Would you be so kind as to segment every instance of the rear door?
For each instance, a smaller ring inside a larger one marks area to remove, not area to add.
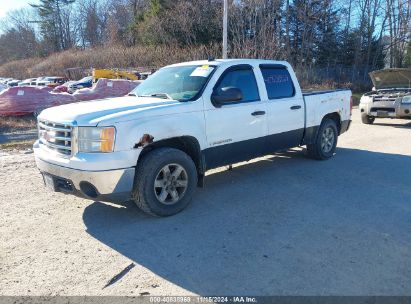
[[[208,169],[227,164],[230,164],[254,158],[262,154],[267,132],[267,125],[266,104],[260,99],[260,94],[255,75],[255,71],[259,69],[252,66],[243,64],[228,67],[221,75],[209,93],[204,95],[206,105],[205,114],[207,142],[208,146],[205,150],[206,163]],[[212,104],[211,99],[211,93],[225,87],[235,87],[241,90],[243,94],[243,99],[220,107]]]
[[[300,144],[303,137],[305,123],[304,102],[302,94],[299,90],[299,86],[295,86],[291,75],[286,66],[278,64],[261,64],[260,69],[264,82],[267,94],[267,116],[268,132],[266,152],[272,152],[297,146]]]

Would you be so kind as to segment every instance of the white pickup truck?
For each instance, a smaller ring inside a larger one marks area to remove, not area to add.
[[[191,199],[196,186],[202,186],[205,172],[210,169],[251,159],[285,149],[305,145],[310,156],[321,160],[331,158],[335,152],[338,136],[349,129],[351,118],[351,91],[344,90],[302,93],[292,67],[286,62],[262,60],[232,59],[188,62],[171,65],[160,69],[125,97],[77,103],[46,109],[38,117],[39,139],[34,145],[35,160],[47,187],[55,191],[67,193],[94,200],[113,202],[132,200],[144,211],[152,215],[165,216],[176,214],[187,206]]]

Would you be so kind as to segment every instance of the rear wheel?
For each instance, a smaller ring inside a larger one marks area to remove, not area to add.
[[[361,117],[362,123],[367,124],[373,124],[374,120],[375,122],[375,117],[369,116],[367,114],[363,113],[362,112]]]
[[[324,119],[319,129],[315,143],[307,145],[307,151],[309,156],[315,159],[321,160],[325,160],[330,158],[334,155],[337,143],[338,137],[338,133],[337,126],[335,121],[331,119]]]
[[[150,152],[139,161],[136,171],[133,196],[135,202],[140,209],[149,214],[157,216],[168,216],[173,215],[183,210],[190,202],[194,192],[197,181],[197,173],[195,165],[192,159],[185,153],[180,150],[172,148],[160,148]]]

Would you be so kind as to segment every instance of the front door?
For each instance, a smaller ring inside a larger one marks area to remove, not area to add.
[[[206,103],[210,102],[206,107],[205,112],[206,130],[207,142],[208,146],[205,150],[205,158],[207,169],[251,159],[261,155],[263,150],[267,133],[267,116],[266,103],[261,100],[258,87],[255,76],[254,69],[251,65],[237,65],[229,68],[223,72],[212,91],[215,91],[228,87],[234,87],[240,89],[243,95],[242,100],[219,106],[213,106],[210,100],[205,100]]]

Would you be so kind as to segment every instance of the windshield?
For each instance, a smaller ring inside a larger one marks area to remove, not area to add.
[[[214,66],[204,65],[196,65],[192,66],[165,67],[159,70],[145,80],[134,90],[129,94],[141,97],[153,97],[164,98],[182,101],[188,101],[193,99],[203,88],[215,68]]]

